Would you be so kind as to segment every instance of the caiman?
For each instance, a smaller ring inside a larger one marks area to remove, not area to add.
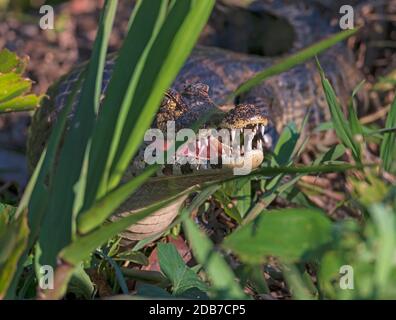
[[[177,128],[188,128],[203,116],[214,110],[222,112],[224,116],[212,120],[211,124],[218,128],[252,128],[256,135],[251,154],[254,168],[261,164],[265,150],[273,147],[282,128],[291,121],[299,125],[310,109],[309,128],[314,128],[317,124],[331,119],[315,61],[310,61],[269,79],[237,98],[230,104],[227,98],[243,83],[261,71],[271,66],[279,59],[340,31],[338,27],[332,26],[325,12],[309,1],[254,1],[248,8],[218,4],[196,47],[178,75],[173,85],[166,94],[154,121],[153,128],[164,128],[166,121],[174,120]],[[230,168],[220,164],[186,165],[162,165],[157,175],[145,184],[117,210],[112,219],[127,215],[172,195],[208,181],[221,180],[229,176]],[[48,92],[49,97],[34,115],[28,141],[28,156],[30,168],[34,168],[43,149],[59,113],[65,105],[67,97],[87,64],[82,64],[60,79]],[[361,77],[354,65],[353,53],[341,42],[318,57],[340,100],[345,103]],[[134,241],[162,233],[176,217],[187,196],[183,196],[171,205],[160,210],[126,230],[122,237]],[[143,158],[146,142],[131,163],[123,180],[127,180],[142,172],[147,165]],[[102,90],[104,96],[117,55],[110,54],[105,65]]]

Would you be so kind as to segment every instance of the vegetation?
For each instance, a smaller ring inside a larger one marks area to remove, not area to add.
[[[0,51],[0,113],[23,111],[31,110],[39,106],[42,98],[42,96],[37,96],[33,94],[29,94],[32,84],[31,80],[22,77],[28,62],[28,58],[19,58],[13,53],[6,49]]]
[[[101,274],[111,286],[112,295],[129,294],[126,279],[135,279],[142,283],[134,297],[151,297],[247,299],[252,295],[268,295],[270,284],[263,271],[271,277],[284,279],[293,299],[334,299],[395,298],[396,269],[394,257],[396,250],[396,188],[386,176],[395,173],[394,159],[396,154],[396,99],[391,107],[385,128],[379,130],[360,124],[355,111],[353,92],[346,117],[326,76],[317,63],[333,121],[319,130],[335,130],[340,142],[319,156],[307,166],[295,164],[304,147],[302,132],[306,122],[299,129],[292,123],[285,127],[272,154],[268,156],[262,167],[247,176],[233,178],[223,184],[209,184],[197,194],[168,231],[175,234],[180,223],[196,262],[194,267],[187,266],[173,244],[158,243],[156,247],[161,272],[141,271],[124,267],[125,260],[140,265],[148,264],[144,240],[128,252],[121,252],[117,235],[126,228],[173,201],[175,197],[153,205],[135,214],[110,223],[105,223],[108,217],[155,172],[156,166],[150,167],[140,176],[121,185],[121,179],[153,119],[165,91],[169,87],[191,51],[210,14],[215,1],[139,1],[132,17],[103,105],[99,113],[100,88],[109,37],[115,16],[117,1],[105,2],[91,59],[82,82],[77,84],[51,135],[48,144],[17,208],[0,205],[0,298],[61,298],[69,292],[80,298],[94,298],[100,289],[90,273]],[[330,172],[342,172],[351,187],[345,201],[350,208],[361,213],[361,220],[348,219],[334,222],[306,197],[307,190],[298,185],[304,176]],[[208,198],[215,200],[238,225],[219,245],[213,243],[191,218],[194,212],[208,210]],[[237,94],[247,90],[259,82],[314,57],[331,46],[357,32],[353,30],[341,33],[280,62],[239,88]],[[55,270],[55,290],[37,290],[42,265],[51,265]],[[73,96],[81,84],[82,94],[73,122],[63,138],[63,147],[59,148]],[[1,60],[0,70],[18,75],[23,71],[19,62],[5,50],[6,64]],[[341,266],[353,266],[353,290],[342,290]],[[373,163],[367,156],[367,142],[379,144],[381,162]],[[9,98],[27,100],[28,83],[20,79],[16,82],[22,88]],[[289,209],[268,209],[276,198],[283,198],[291,204]],[[231,197],[240,197],[237,205],[229,206]],[[11,84],[3,84],[11,93]],[[55,164],[54,159],[59,152],[59,162]],[[268,267],[270,259],[276,267]]]

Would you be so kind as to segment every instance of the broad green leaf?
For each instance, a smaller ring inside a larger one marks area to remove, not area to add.
[[[43,96],[38,96],[31,94],[32,95],[28,95],[20,97],[12,98],[14,99],[1,103],[0,104],[0,113],[5,112],[28,111],[37,108],[40,104],[43,98]]]
[[[16,54],[12,52],[7,49],[4,49],[0,51],[0,73],[9,73],[14,72],[18,74],[22,74],[24,71],[26,67],[28,62],[28,58],[27,57],[23,58],[19,58]]]
[[[275,75],[279,74],[288,70],[299,64],[303,63],[312,58],[341,41],[346,39],[357,32],[360,29],[353,29],[344,31],[343,31],[317,43],[288,57],[284,59],[278,63],[263,71],[257,74],[257,75],[240,86],[229,98],[230,101],[242,93],[249,91],[253,87],[257,85],[263,81]]]
[[[15,54],[6,49],[0,51],[0,113],[31,110],[39,106],[43,96],[37,96],[33,94],[29,94],[32,82],[30,79],[24,78],[21,75],[27,64],[28,60],[27,58],[21,59]]]
[[[304,209],[285,209],[271,211],[261,215],[251,222],[241,227],[225,239],[223,246],[231,250],[235,253],[243,260],[250,263],[260,263],[266,261],[268,256],[273,256],[278,257],[285,261],[293,261],[306,260],[319,253],[321,249],[332,241],[332,226],[330,221],[320,210]]]
[[[14,53],[6,49],[0,51],[0,113],[31,110],[36,108],[39,106],[43,96],[37,96],[33,94],[29,94],[32,85],[32,81],[21,76],[26,67],[28,60],[27,58],[21,59]]]
[[[172,291],[175,296],[182,295],[189,289],[196,288],[204,292],[208,289],[205,283],[201,280],[197,274],[188,267],[187,267],[182,258],[173,244],[163,244],[159,243],[157,247],[158,249],[158,256],[161,270],[167,277],[171,281],[172,285]]]
[[[21,78],[19,74],[14,73],[10,73],[6,74],[0,74],[0,103],[3,103],[5,101],[10,100],[23,94],[31,89],[31,84],[32,82],[28,79]]]

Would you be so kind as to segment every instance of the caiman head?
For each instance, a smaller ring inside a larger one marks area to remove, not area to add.
[[[154,126],[167,133],[169,121],[174,121],[176,132],[188,128],[196,128],[198,132],[194,141],[188,140],[179,147],[175,154],[193,159],[200,160],[199,164],[190,166],[192,171],[198,170],[203,171],[209,169],[234,169],[251,165],[252,170],[260,166],[264,159],[264,152],[272,149],[276,140],[276,132],[273,128],[269,112],[270,107],[263,106],[259,108],[252,104],[239,104],[235,106],[218,106],[211,99],[209,95],[209,87],[203,83],[187,84],[182,92],[171,90],[167,92],[156,117]]]

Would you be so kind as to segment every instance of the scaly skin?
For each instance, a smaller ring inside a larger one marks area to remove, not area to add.
[[[260,71],[272,65],[277,59],[250,55],[206,46],[197,46],[177,77],[172,88],[167,93],[152,127],[164,128],[167,120],[175,120],[177,129],[188,128],[203,115],[214,110],[223,112],[226,108],[225,117],[213,118],[211,124],[218,128],[238,128],[260,123],[267,126],[267,121],[278,133],[286,123],[293,121],[299,125],[310,107],[311,111],[310,127],[330,118],[323,92],[319,74],[313,61],[303,64],[270,79],[238,98],[234,105],[226,105],[226,99],[237,87]],[[156,176],[139,189],[118,211],[113,217],[113,220],[181,192],[207,181],[220,181],[233,173],[227,168],[219,166],[200,167],[173,165],[163,165]],[[252,6],[252,10],[265,11],[281,17],[289,23],[294,33],[295,40],[291,52],[295,51],[325,37],[335,31],[317,11],[298,2],[280,0],[273,4],[268,1],[259,1]],[[84,65],[77,68],[58,82],[48,93],[50,97],[36,113],[33,119],[28,142],[28,156],[30,168],[34,168],[47,140],[53,124],[84,67]],[[321,63],[341,100],[345,101],[361,77],[353,65],[352,54],[340,43],[320,56]],[[123,235],[126,239],[133,240],[143,239],[163,231],[173,220],[186,197],[184,196],[170,206],[164,208],[130,228]],[[144,149],[148,144],[144,144],[133,160],[125,175],[124,180],[128,180],[142,172],[146,165],[143,159]],[[103,85],[103,94],[105,94],[116,56],[110,55],[106,64]],[[218,36],[220,32],[216,31],[201,39],[201,43],[215,45],[220,41]],[[222,29],[227,36],[227,30],[233,36],[233,24],[227,28],[215,24],[223,21],[219,18],[212,21],[211,30]],[[245,38],[239,42],[244,43]]]

